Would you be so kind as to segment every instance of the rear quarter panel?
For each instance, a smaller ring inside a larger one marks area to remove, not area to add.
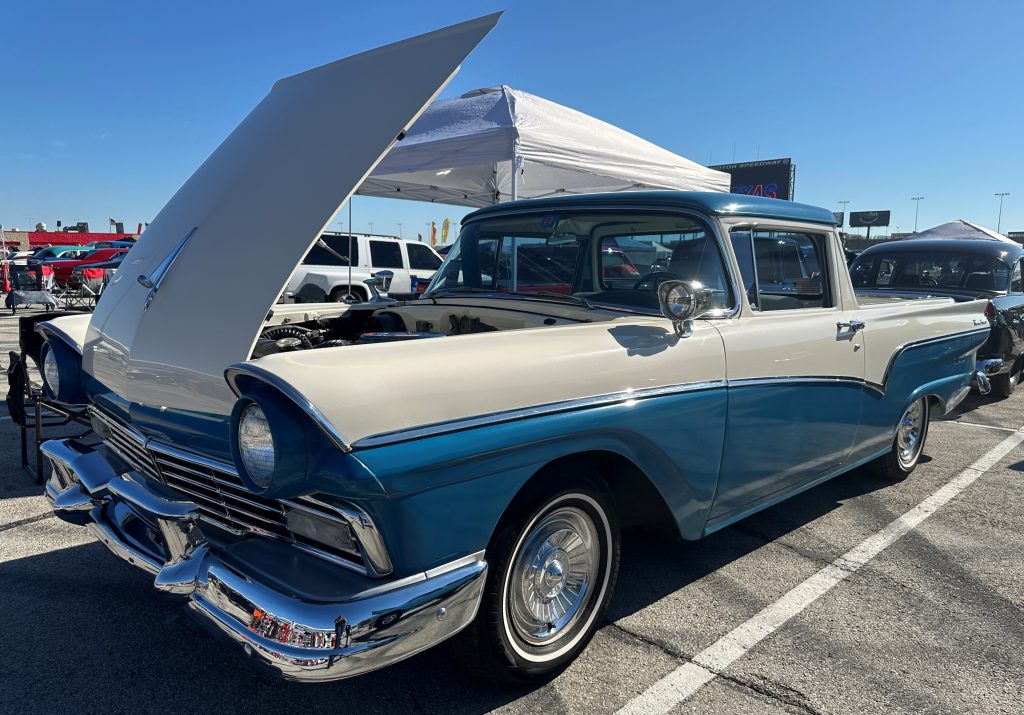
[[[875,303],[860,306],[855,315],[865,323],[864,334],[866,355],[865,370],[866,383],[874,388],[861,420],[861,431],[857,440],[857,456],[866,456],[887,448],[892,438],[897,421],[908,404],[919,397],[930,395],[938,398],[943,405],[960,389],[970,384],[977,350],[989,335],[988,321],[983,314],[987,301],[954,302],[951,298],[918,301]]]

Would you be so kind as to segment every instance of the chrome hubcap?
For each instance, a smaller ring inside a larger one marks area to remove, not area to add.
[[[924,427],[924,409],[922,403],[919,399],[909,407],[903,415],[898,425],[896,438],[897,454],[901,466],[908,468],[915,464],[922,446],[921,440]]]
[[[524,538],[511,570],[507,595],[511,625],[520,638],[531,645],[540,646],[549,644],[571,629],[581,615],[590,596],[600,557],[600,547],[596,527],[589,516],[577,508],[567,507],[553,512],[538,522]]]

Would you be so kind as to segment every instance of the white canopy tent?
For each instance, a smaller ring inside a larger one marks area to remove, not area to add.
[[[990,229],[961,219],[952,221],[923,231],[912,234],[906,238],[921,239],[948,238],[965,238],[993,240],[1011,243],[1016,243],[1005,236]]]
[[[362,195],[406,199],[478,207],[518,198],[538,198],[552,195],[648,189],[666,189],[729,192],[731,176],[705,167],[600,120],[533,95],[505,86],[475,90],[457,98],[436,101],[421,115],[403,140],[394,146],[356,193]]]

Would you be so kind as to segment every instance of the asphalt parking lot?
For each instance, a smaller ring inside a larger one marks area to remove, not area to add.
[[[1021,489],[1024,466],[1024,390],[999,403],[972,396],[954,415],[932,422],[923,462],[906,482],[889,485],[858,469],[697,543],[667,542],[653,531],[626,532],[619,585],[607,621],[583,656],[558,679],[534,690],[502,691],[468,679],[440,647],[380,672],[317,687],[284,682],[252,669],[241,654],[212,640],[180,607],[157,596],[145,574],[112,557],[87,531],[52,518],[39,488],[19,464],[17,430],[0,408],[0,611],[6,620],[2,630],[3,709],[10,712],[257,712],[572,712],[654,711],[730,713],[1021,712],[1024,695],[1024,563],[1024,496]],[[16,318],[0,316],[0,345],[4,359],[16,340]]]

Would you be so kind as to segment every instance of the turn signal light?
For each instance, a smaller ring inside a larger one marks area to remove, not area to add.
[[[984,314],[991,322],[995,317],[995,310],[994,306],[992,302],[988,302],[985,309]]]

